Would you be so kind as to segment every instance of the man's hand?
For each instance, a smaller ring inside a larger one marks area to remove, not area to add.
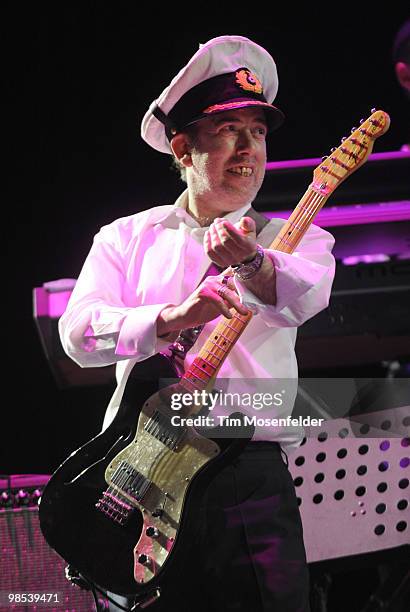
[[[237,224],[232,225],[227,219],[216,218],[204,237],[204,249],[213,262],[221,267],[227,268],[232,265],[252,260],[256,254],[256,225],[251,217],[243,217]],[[276,290],[276,274],[274,265],[269,256],[265,256],[260,269],[251,279],[241,282],[265,304],[275,305],[277,301]]]
[[[222,314],[229,319],[233,316],[229,309],[232,307],[242,315],[246,315],[248,312],[247,308],[242,305],[235,290],[234,284],[232,280],[228,280],[226,285],[222,285],[223,275],[217,276],[208,276],[199,286],[182,304],[176,305],[168,306],[161,311],[157,319],[157,337],[165,336],[173,332],[193,327],[203,323],[209,322]],[[223,293],[223,298],[218,293],[221,287],[225,287]]]
[[[212,261],[217,265],[224,268],[253,259],[256,254],[256,229],[255,222],[249,217],[243,217],[238,223],[234,225],[228,220],[221,218],[216,218],[204,236],[204,247],[205,251]]]

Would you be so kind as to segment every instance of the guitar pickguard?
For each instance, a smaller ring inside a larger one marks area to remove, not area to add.
[[[105,477],[112,495],[120,498],[120,503],[128,503],[130,507],[139,509],[143,513],[144,528],[134,550],[135,561],[135,579],[141,583],[145,583],[158,573],[167,558],[176,538],[181,519],[184,500],[191,480],[206,463],[219,454],[221,448],[212,440],[201,436],[192,428],[179,428],[171,425],[169,409],[163,404],[159,392],[146,401],[141,412],[135,436],[131,443],[115,456],[106,469]]]

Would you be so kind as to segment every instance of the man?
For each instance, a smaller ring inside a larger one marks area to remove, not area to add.
[[[202,46],[149,109],[142,122],[142,138],[156,150],[173,155],[186,176],[187,188],[174,205],[157,207],[116,221],[99,232],[82,270],[67,309],[59,324],[64,349],[81,366],[100,366],[117,363],[118,386],[107,410],[104,428],[114,419],[132,366],[167,348],[181,330],[204,324],[204,329],[185,359],[190,364],[215,326],[215,318],[221,315],[231,318],[234,311],[245,315],[250,307],[255,314],[220,369],[220,376],[227,380],[246,379],[246,385],[255,391],[261,381],[297,379],[297,367],[294,349],[297,326],[327,306],[334,272],[333,237],[312,225],[294,255],[268,249],[284,221],[272,220],[256,238],[255,220],[246,214],[263,181],[266,161],[266,136],[283,122],[283,114],[273,104],[278,84],[275,62],[266,50],[241,36],[223,36],[211,40]],[[260,429],[239,457],[213,480],[204,498],[203,511],[192,556],[192,567],[171,596],[164,594],[151,610],[202,610],[218,612],[236,610],[295,612],[308,610],[308,578],[300,520],[293,483],[280,451],[299,445],[303,434],[299,431]],[[211,262],[234,273],[203,277]]]
[[[410,100],[410,19],[407,19],[400,27],[395,36],[393,44],[392,57],[396,78],[408,100]],[[406,138],[407,138],[406,142],[402,145],[401,150],[406,151],[410,151],[410,134],[408,131],[408,126],[406,126],[407,131]]]

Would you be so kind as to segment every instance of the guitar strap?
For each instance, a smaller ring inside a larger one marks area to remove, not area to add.
[[[184,375],[184,364],[185,356],[195,343],[205,324],[201,325],[181,331],[179,335],[173,343],[168,348],[168,354],[164,353],[171,361],[175,369],[179,376]],[[255,221],[256,227],[256,235],[258,236],[264,227],[269,223],[269,219],[264,216],[251,207],[243,216],[251,217]],[[207,269],[198,286],[204,281],[206,277],[213,275],[218,275],[224,270],[213,263]]]

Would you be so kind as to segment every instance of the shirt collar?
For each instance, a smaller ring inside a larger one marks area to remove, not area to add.
[[[177,199],[173,206],[166,211],[164,215],[158,218],[156,222],[168,228],[177,229],[181,220],[189,227],[194,228],[199,228],[205,231],[208,227],[203,227],[190,215],[186,211],[188,200],[188,191],[186,188]],[[249,203],[235,211],[231,212],[223,217],[227,219],[233,224],[239,221],[246,211],[251,207],[251,203]]]

